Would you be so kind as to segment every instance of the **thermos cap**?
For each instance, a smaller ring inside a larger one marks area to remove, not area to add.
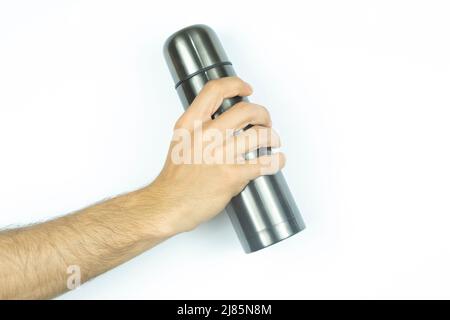
[[[184,81],[200,73],[221,65],[231,64],[215,32],[209,26],[198,24],[182,29],[170,36],[165,43],[164,48],[164,55],[168,66],[175,83],[176,87]]]

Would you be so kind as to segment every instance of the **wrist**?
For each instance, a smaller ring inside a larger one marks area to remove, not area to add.
[[[144,232],[147,236],[157,238],[164,240],[182,232],[179,228],[176,217],[177,214],[180,214],[181,208],[166,187],[158,181],[154,181],[153,183],[137,192],[138,201],[141,205],[139,210],[144,218],[143,227],[144,225]]]

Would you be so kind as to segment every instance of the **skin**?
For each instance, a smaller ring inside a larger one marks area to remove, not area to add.
[[[178,233],[189,231],[222,211],[231,198],[240,192],[249,182],[262,174],[273,174],[284,166],[285,158],[281,152],[258,158],[256,162],[243,161],[243,154],[260,147],[278,147],[280,143],[279,137],[271,128],[270,115],[264,107],[244,102],[239,103],[212,121],[212,116],[225,98],[251,95],[252,88],[236,76],[209,81],[186,112],[176,121],[175,130],[185,130],[192,134],[201,122],[203,130],[212,129],[224,133],[224,139],[214,147],[213,153],[222,152],[233,142],[236,146],[233,157],[241,159],[240,163],[225,164],[200,162],[193,164],[180,164],[173,161],[171,155],[176,143],[172,140],[166,162],[159,176],[149,185],[139,190],[114,198],[79,211],[50,221],[21,228],[0,232],[0,299],[45,299],[54,297],[68,290],[68,266],[79,266],[82,283],[121,264]],[[247,139],[262,132],[268,137],[254,142]],[[229,133],[249,126],[254,126],[236,136]],[[266,160],[272,160],[276,165],[267,170]],[[206,145],[206,140],[199,143]]]

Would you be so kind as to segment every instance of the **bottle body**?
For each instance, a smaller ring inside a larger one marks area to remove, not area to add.
[[[250,253],[274,244],[299,232],[305,228],[302,218],[282,173],[278,172],[274,175],[261,176],[249,183],[240,194],[234,197],[225,209],[228,214],[245,252]],[[221,65],[202,72],[181,83],[177,87],[177,92],[186,110],[208,80],[236,75],[232,65]],[[238,102],[247,99],[240,97],[225,99],[216,114],[221,114]],[[260,154],[266,152],[260,149]],[[253,154],[250,158],[257,155]]]

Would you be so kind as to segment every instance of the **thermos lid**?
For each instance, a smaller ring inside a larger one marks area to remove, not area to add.
[[[177,88],[177,86],[182,82],[200,73],[221,65],[231,64],[215,32],[208,26],[199,24],[187,27],[171,35],[166,41],[164,47],[164,55]]]

